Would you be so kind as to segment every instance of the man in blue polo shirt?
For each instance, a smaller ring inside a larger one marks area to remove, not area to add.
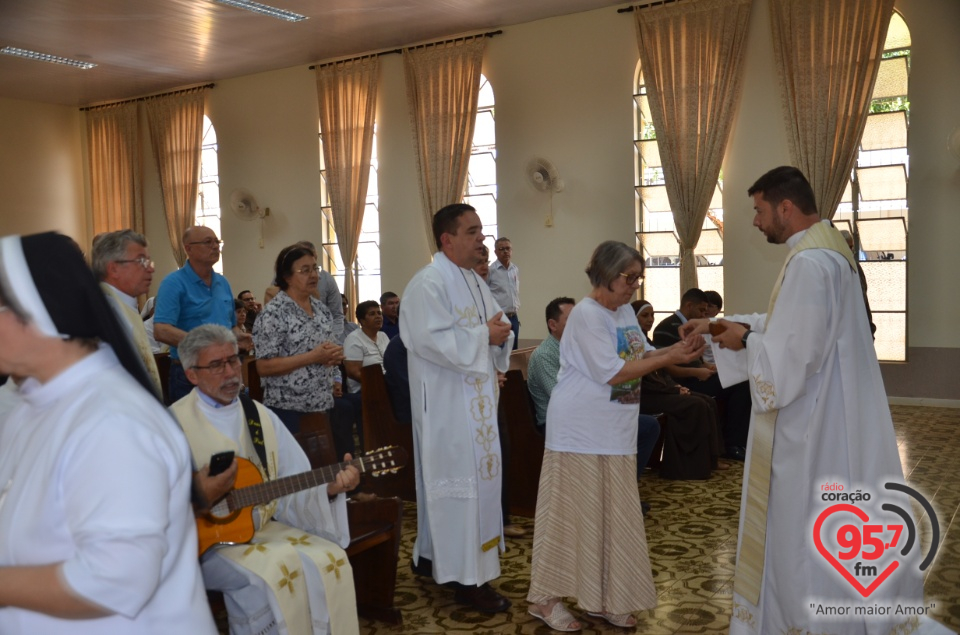
[[[202,324],[217,324],[233,329],[239,341],[247,340],[252,344],[251,334],[242,333],[237,329],[233,295],[228,281],[213,270],[213,265],[220,259],[220,240],[211,228],[196,226],[188,229],[183,235],[182,240],[188,259],[184,266],[165,277],[158,289],[154,319],[154,335],[157,340],[169,345],[171,358],[168,390],[170,403],[177,401],[191,391],[193,386],[186,378],[176,347],[189,331]]]

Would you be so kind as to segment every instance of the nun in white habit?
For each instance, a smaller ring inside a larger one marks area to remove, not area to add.
[[[197,556],[196,532],[190,503],[191,461],[186,439],[152,391],[149,378],[74,241],[55,233],[0,238],[0,373],[17,377],[20,403],[0,423],[0,634],[136,634],[171,633],[212,634],[217,633],[205,596]]]

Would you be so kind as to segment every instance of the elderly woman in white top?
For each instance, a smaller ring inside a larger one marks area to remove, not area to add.
[[[562,597],[574,597],[585,611],[620,627],[635,627],[634,611],[655,607],[656,597],[647,551],[641,506],[636,483],[636,455],[640,377],[667,364],[683,363],[702,354],[703,340],[698,336],[644,356],[643,336],[629,302],[643,281],[644,261],[636,250],[620,242],[607,241],[596,247],[586,270],[594,290],[570,312],[560,346],[561,369],[547,409],[546,446],[538,495],[528,612],[559,631],[578,631],[582,625],[562,604]]]

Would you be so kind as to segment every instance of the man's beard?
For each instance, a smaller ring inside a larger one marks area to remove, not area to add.
[[[242,387],[242,381],[238,378],[226,381],[219,386],[218,391],[220,398],[226,401],[231,401],[237,397]]]

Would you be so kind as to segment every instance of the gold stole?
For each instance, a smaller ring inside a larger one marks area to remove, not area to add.
[[[351,567],[346,553],[335,543],[272,519],[277,505],[275,501],[258,507],[260,526],[250,544],[216,547],[218,553],[257,575],[269,585],[275,597],[290,635],[309,635],[314,633],[301,554],[306,555],[314,564],[322,577],[331,633],[355,634],[359,632],[354,584]],[[207,464],[212,454],[230,449],[253,462],[265,476],[245,423],[239,445],[215,428],[204,416],[199,407],[199,398],[196,389],[170,407],[186,435],[197,467]],[[270,474],[277,475],[277,436],[269,412],[261,403],[255,402],[261,421]],[[246,422],[241,406],[238,416]]]
[[[760,414],[754,414],[751,424],[753,434],[747,483],[746,509],[743,516],[741,541],[735,577],[735,591],[758,607],[764,566],[767,512],[772,464],[773,443],[778,409]],[[836,252],[845,257],[852,269],[856,272],[856,261],[841,234],[831,224],[819,222],[807,229],[805,234],[788,254],[780,272],[771,296],[766,318],[765,329],[769,325],[789,262],[800,252],[809,249],[823,249]],[[758,394],[757,386],[752,386],[752,394]],[[750,380],[753,385],[759,378],[751,376]],[[774,390],[771,384],[769,391]]]
[[[155,386],[157,394],[162,394],[162,387],[158,369],[141,316],[122,300],[115,289],[107,283],[101,283],[102,290],[114,299],[116,304],[120,306],[124,317],[131,329],[133,343],[144,364],[149,375]]]

